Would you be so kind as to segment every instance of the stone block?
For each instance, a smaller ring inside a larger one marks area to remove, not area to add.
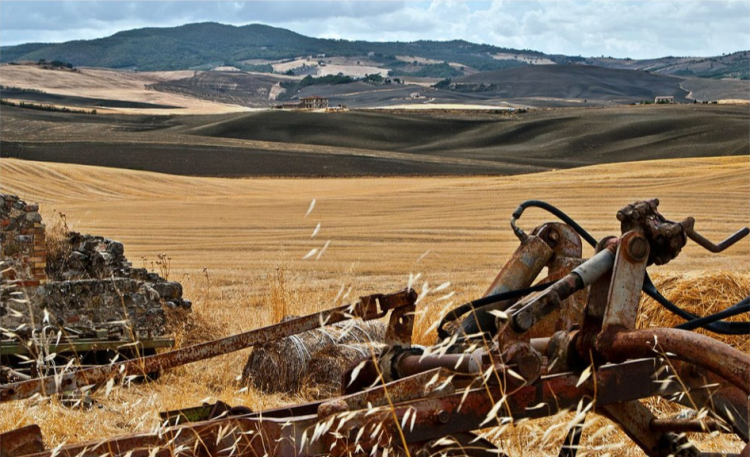
[[[28,212],[30,213],[26,213],[25,219],[30,222],[37,223],[41,223],[42,219],[41,215],[37,212]]]

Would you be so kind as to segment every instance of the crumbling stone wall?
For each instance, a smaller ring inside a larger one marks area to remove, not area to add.
[[[0,257],[4,271],[0,293],[0,327],[11,329],[26,328],[25,333],[45,325],[45,318],[51,326],[74,328],[107,329],[125,327],[140,337],[160,336],[165,333],[165,307],[190,308],[191,302],[182,297],[182,286],[143,268],[134,268],[124,255],[124,246],[119,242],[101,237],[71,232],[61,242],[64,248],[48,259],[45,249],[45,229],[36,205],[28,205],[17,197],[0,194],[5,204],[0,212],[0,226],[2,230]]]
[[[38,205],[34,204],[27,204],[17,196],[0,194],[0,259],[5,260],[5,265],[3,277],[17,282],[22,287],[34,287],[45,283],[47,279],[46,272],[46,254],[45,231]]]

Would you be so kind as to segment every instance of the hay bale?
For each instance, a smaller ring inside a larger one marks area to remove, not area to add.
[[[731,271],[716,271],[712,272],[695,272],[675,274],[663,274],[655,275],[654,282],[658,290],[668,299],[682,308],[696,315],[704,316],[718,312],[725,309],[750,295],[750,274]],[[667,310],[643,293],[637,327],[642,328],[673,327],[685,321]],[[719,335],[699,328],[697,332],[705,334],[745,352],[750,351],[750,339],[742,335]],[[729,320],[746,322],[750,321],[748,313],[733,317]]]
[[[255,346],[243,370],[242,382],[267,393],[298,393],[304,388],[306,393],[316,396],[325,396],[338,391],[342,374],[353,362],[370,353],[370,342],[382,342],[385,334],[385,324],[376,321],[366,322],[353,320],[317,329],[264,344]]]
[[[324,347],[313,354],[301,382],[301,390],[306,396],[319,399],[339,395],[341,391],[343,374],[357,361],[370,356],[374,353],[379,354],[379,348],[369,343],[359,344],[343,344],[331,345]]]

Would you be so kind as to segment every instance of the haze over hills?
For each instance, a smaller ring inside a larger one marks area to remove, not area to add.
[[[191,69],[204,70],[227,65],[249,70],[272,71],[271,64],[275,61],[307,56],[325,56],[360,57],[371,65],[385,69],[396,75],[410,75],[446,77],[539,64],[580,64],[625,69],[639,69],[659,73],[698,77],[750,79],[750,54],[746,51],[715,57],[667,57],[643,60],[604,58],[586,58],[579,56],[551,55],[531,50],[520,50],[462,41],[368,42],[311,38],[285,29],[258,24],[252,24],[240,27],[215,23],[196,23],[170,28],[147,28],[124,31],[105,38],[57,43],[33,43],[0,47],[0,62],[43,59],[69,62],[74,65],[150,71]]]

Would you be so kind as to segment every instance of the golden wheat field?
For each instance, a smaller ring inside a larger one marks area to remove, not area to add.
[[[560,207],[598,238],[620,232],[615,212],[630,201],[658,197],[662,214],[673,220],[696,216],[696,229],[710,239],[718,241],[750,222],[750,159],[746,156],[623,163],[508,177],[292,179],[231,179],[187,177],[124,170],[2,159],[0,171],[0,189],[41,205],[47,226],[59,223],[61,212],[71,229],[123,241],[126,255],[135,266],[152,268],[185,285],[185,296],[194,302],[192,319],[177,329],[178,344],[187,344],[271,324],[285,314],[303,314],[334,306],[340,290],[348,299],[369,293],[396,291],[406,286],[411,276],[418,291],[428,292],[419,305],[417,340],[427,344],[434,338],[425,332],[446,308],[480,296],[518,243],[509,229],[510,212],[524,199],[543,199]],[[298,397],[261,394],[236,383],[249,349],[168,372],[155,383],[97,393],[93,411],[64,408],[53,400],[24,401],[0,405],[0,432],[37,422],[42,428],[48,446],[153,429],[158,423],[158,411],[197,405],[209,399],[260,409],[305,399],[303,393]],[[730,281],[746,293],[750,285],[750,243],[745,240],[725,253],[713,255],[690,243],[670,265],[649,269],[671,288],[703,278],[704,288],[685,295],[699,308],[703,296],[723,297],[720,285]],[[556,455],[564,433],[543,433],[565,417],[520,423],[507,431],[498,442],[509,455]],[[592,415],[585,423],[583,449],[587,455],[642,455],[612,423]],[[528,229],[552,217],[530,208],[519,222]],[[651,306],[642,325],[674,325]],[[428,291],[449,281],[453,299],[440,301]],[[702,442],[708,448],[724,444],[721,437]],[[167,254],[168,264],[156,265],[158,254]],[[724,307],[737,297],[728,297],[713,304]],[[746,340],[731,341],[748,349]]]

